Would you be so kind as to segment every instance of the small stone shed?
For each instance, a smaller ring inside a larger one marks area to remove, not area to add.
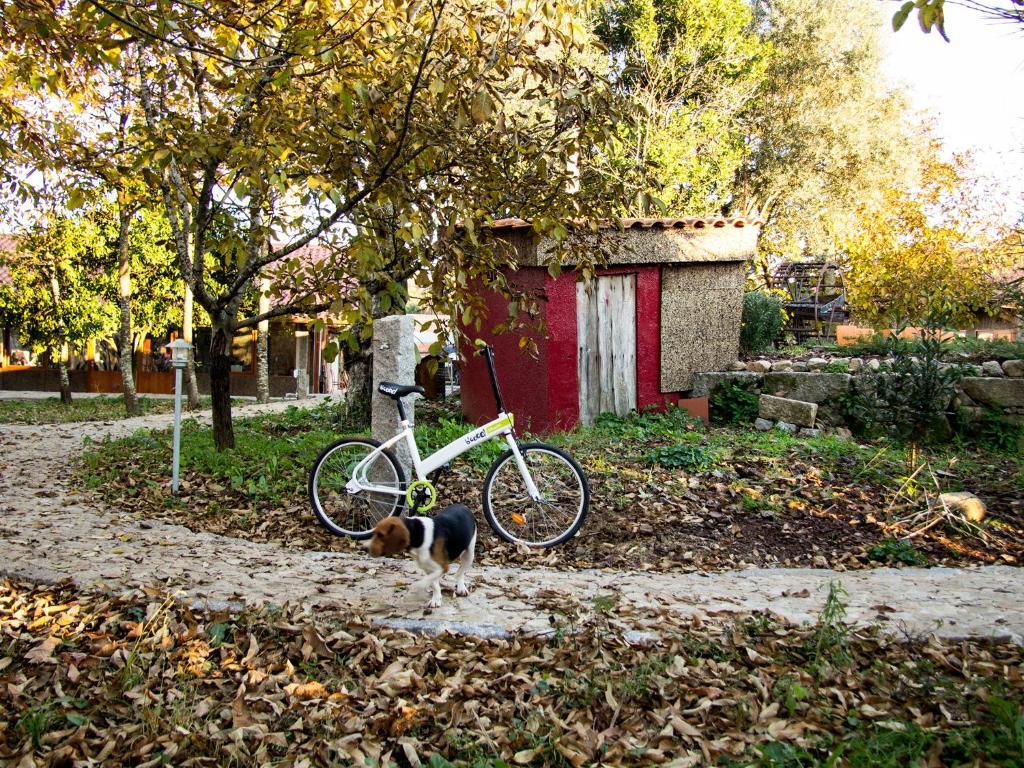
[[[486,292],[487,319],[480,330],[466,329],[470,335],[483,338],[494,346],[503,396],[519,427],[540,433],[592,422],[603,411],[625,415],[628,411],[677,401],[680,393],[692,389],[694,373],[721,370],[737,360],[746,261],[754,255],[760,221],[747,218],[628,219],[603,231],[611,257],[588,288],[570,266],[553,278],[546,269],[552,244],[537,235],[529,222],[518,219],[498,220],[491,234],[509,245],[509,265],[505,273],[512,284],[538,299],[548,334],[534,336],[538,351],[536,358],[520,346],[520,333],[494,334],[492,328],[508,319],[508,303],[498,294]],[[478,424],[494,416],[494,402],[483,361],[469,355],[462,374],[462,408],[467,417]]]

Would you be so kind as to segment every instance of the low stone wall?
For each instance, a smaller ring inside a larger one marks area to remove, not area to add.
[[[877,372],[881,366],[849,365],[856,373],[831,372],[820,370],[797,371],[788,366],[767,361],[744,364],[744,370],[723,371],[695,374],[690,397],[709,397],[722,382],[735,381],[761,395],[759,428],[768,428],[777,424],[787,431],[846,428],[842,402],[857,377]],[[1000,365],[998,374],[987,362],[984,366],[969,366],[968,373],[976,373],[962,379],[949,405],[950,412],[974,416],[980,415],[986,408],[999,410],[1008,421],[1024,424],[1024,361],[1006,361]]]

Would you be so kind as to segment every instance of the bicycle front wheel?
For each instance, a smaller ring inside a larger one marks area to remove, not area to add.
[[[570,455],[556,447],[540,443],[521,445],[519,449],[541,498],[537,501],[531,499],[514,454],[510,449],[500,456],[490,468],[483,489],[483,506],[485,517],[494,531],[506,541],[534,547],[551,547],[565,542],[577,532],[585,520],[589,506],[589,486],[584,472]]]
[[[383,491],[361,491],[351,495],[346,488],[357,465],[377,449],[381,443],[373,439],[353,438],[341,440],[327,447],[319,456],[310,474],[308,486],[309,498],[314,512],[320,523],[332,533],[359,539],[369,539],[375,526],[380,520],[400,512],[404,504],[404,496]],[[397,460],[390,452],[384,451],[375,456],[366,468],[365,476],[376,486],[402,491],[406,488],[404,472]]]

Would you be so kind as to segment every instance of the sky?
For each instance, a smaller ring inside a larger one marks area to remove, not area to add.
[[[888,3],[884,36],[887,47],[885,70],[894,83],[903,83],[915,106],[926,109],[937,117],[937,131],[949,148],[956,151],[973,150],[979,170],[989,176],[1006,197],[1012,219],[1024,214],[1024,26],[989,20],[979,13],[946,2],[945,7],[947,43],[934,31],[930,34],[922,34],[913,13],[899,33],[893,33],[890,14],[898,7]]]

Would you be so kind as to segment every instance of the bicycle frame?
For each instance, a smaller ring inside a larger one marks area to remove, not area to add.
[[[355,466],[351,479],[346,484],[347,493],[353,494],[367,491],[405,497],[407,491],[374,484],[366,475],[366,467],[384,451],[404,440],[410,453],[416,478],[422,480],[457,457],[477,446],[494,439],[504,439],[515,457],[520,472],[532,500],[539,501],[541,497],[516,443],[513,431],[514,416],[500,411],[497,418],[480,427],[476,427],[427,457],[421,458],[414,436],[414,432],[407,419],[401,421],[401,431],[370,453]]]

